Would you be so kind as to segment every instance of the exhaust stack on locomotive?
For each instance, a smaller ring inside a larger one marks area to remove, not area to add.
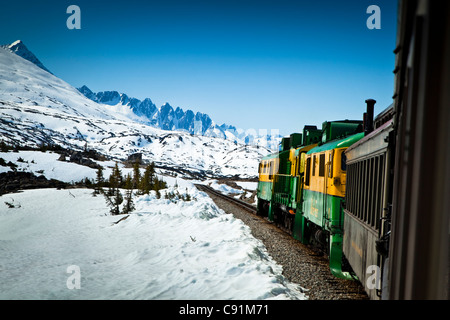
[[[364,115],[363,124],[364,122],[364,131],[365,135],[367,135],[371,133],[374,129],[374,106],[376,102],[376,100],[372,99],[365,100],[365,101],[367,105],[367,111]]]

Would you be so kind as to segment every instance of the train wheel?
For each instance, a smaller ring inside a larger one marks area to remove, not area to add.
[[[257,211],[257,215],[263,217],[267,217],[268,215],[268,209],[269,205],[268,204],[265,200],[259,199],[258,198]]]
[[[293,232],[294,218],[295,216],[292,214],[286,213],[284,215],[284,227],[292,236]]]

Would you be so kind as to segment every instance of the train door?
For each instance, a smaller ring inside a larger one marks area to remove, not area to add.
[[[321,218],[321,226],[325,227],[325,224],[327,220],[329,215],[328,210],[328,203],[327,184],[327,180],[325,172],[326,170],[326,154],[325,152],[318,154],[318,182],[320,187],[319,187],[322,192],[322,204],[321,209],[322,207]]]

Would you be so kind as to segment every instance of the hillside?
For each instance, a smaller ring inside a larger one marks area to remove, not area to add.
[[[92,149],[112,159],[125,160],[133,153],[142,153],[143,161],[154,161],[157,166],[182,176],[199,178],[236,176],[242,178],[251,178],[257,176],[258,159],[271,151],[264,147],[246,145],[234,141],[182,132],[163,130],[145,123],[143,117],[135,113],[129,105],[118,104],[114,105],[99,103],[89,99],[74,87],[33,63],[19,56],[5,46],[0,48],[0,83],[0,139],[8,144],[34,147],[42,145],[58,145],[64,148],[76,150]]]

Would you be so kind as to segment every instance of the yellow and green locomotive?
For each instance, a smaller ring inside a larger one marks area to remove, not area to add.
[[[343,216],[341,204],[345,195],[345,157],[344,152],[346,148],[363,137],[362,126],[362,121],[355,121],[345,120],[343,121],[324,122],[320,131],[316,126],[305,126],[302,134],[296,133],[282,139],[279,152],[266,156],[261,160],[259,168],[259,180],[257,192],[258,202],[258,214],[267,218],[292,233],[294,238],[306,244],[309,243],[320,244],[330,257],[330,268],[336,276],[349,279],[350,275],[342,270],[342,226]]]
[[[302,133],[296,133],[292,134],[288,137],[282,139],[279,152],[267,156],[261,159],[259,170],[259,179],[257,191],[258,205],[258,215],[264,216],[291,231],[293,227],[295,212],[300,199],[304,170],[304,158],[307,151],[316,146],[321,136],[322,130],[317,130],[317,126],[305,126]]]
[[[342,252],[343,230],[343,223],[344,217],[342,207],[345,195],[346,175],[346,161],[345,152],[348,147],[364,137],[361,121],[341,121],[337,122],[325,122],[323,126],[322,144],[312,149],[306,154],[305,163],[306,168],[302,198],[302,205],[300,213],[302,222],[301,229],[303,230],[300,239],[303,243],[313,242],[322,247],[329,257],[331,271],[335,276],[346,279],[354,277],[348,271],[342,270],[345,265]]]

